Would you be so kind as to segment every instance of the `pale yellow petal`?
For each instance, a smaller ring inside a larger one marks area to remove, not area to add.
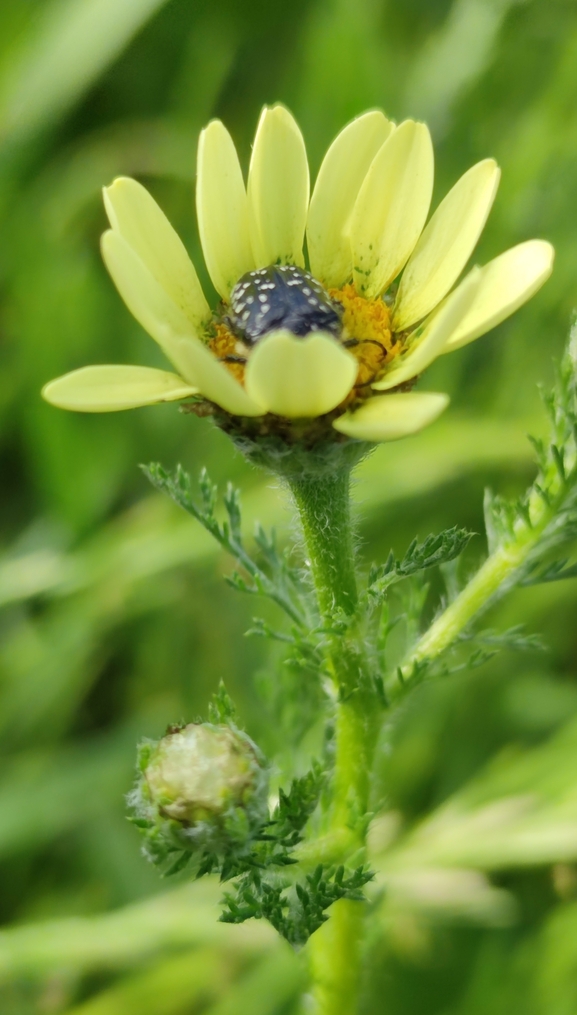
[[[179,340],[187,335],[190,341],[200,344],[187,317],[168,295],[124,238],[114,230],[109,230],[102,236],[101,245],[103,259],[120,294],[128,308],[141,325],[159,344],[167,356],[187,380],[191,381],[186,372],[186,364],[182,361]]]
[[[247,395],[243,388],[192,331],[191,325],[133,251],[119,234],[112,230],[102,236],[102,247],[104,259],[121,295],[134,316],[155,339],[189,384],[196,386],[208,399],[220,405],[230,413],[238,415],[260,415],[262,410]]]
[[[423,318],[436,307],[449,291],[467,262],[483,229],[496,194],[501,172],[493,159],[487,159],[474,166],[462,176],[441,203],[426,227],[403,273],[396,301],[394,316],[394,330],[404,330]]]
[[[120,177],[103,191],[105,205],[112,229],[120,234],[141,260],[160,286],[194,328],[200,328],[210,319],[211,311],[202,291],[195,269],[180,239],[164,214],[147,190],[134,179]]]
[[[440,393],[420,392],[416,393],[398,393],[370,398],[355,413],[347,413],[334,421],[333,427],[342,433],[356,440],[375,442],[393,441],[410,435],[422,429],[434,421],[448,405],[449,399],[447,395]]]
[[[304,266],[303,245],[309,195],[309,170],[303,137],[293,117],[282,105],[263,109],[256,133],[250,165],[248,184],[249,227],[252,248],[257,267],[262,267],[279,262]]]
[[[270,334],[259,342],[251,355],[247,366],[245,382],[248,394],[267,411],[290,418],[315,417],[328,412],[339,404],[351,390],[358,372],[358,364],[354,357],[326,333],[315,332],[302,339],[285,330],[280,330]]]
[[[375,390],[387,390],[415,377],[430,365],[445,349],[447,342],[454,333],[472,305],[480,284],[480,270],[474,268],[462,285],[449,296],[441,307],[424,322],[408,340],[410,344],[407,353],[393,361],[391,368],[383,378],[372,385]]]
[[[373,160],[360,190],[351,219],[351,237],[355,284],[359,292],[369,298],[375,297],[386,289],[405,265],[417,242],[424,226],[430,205],[433,184],[434,162],[432,143],[427,126],[408,119],[392,132]]]
[[[254,403],[224,365],[219,362],[200,339],[189,319],[119,231],[112,229],[102,236],[102,253],[109,271],[123,299],[135,317],[160,345],[188,383],[195,386],[206,397],[232,414],[251,416],[262,414],[260,407]]]
[[[212,353],[206,346],[199,342],[192,342],[185,339],[179,342],[179,359],[183,364],[186,377],[191,378],[205,397],[233,415],[244,416],[257,416],[263,414],[263,408],[249,396],[241,385],[230,372]]]
[[[196,202],[199,232],[207,268],[216,290],[227,301],[232,288],[243,274],[255,268],[249,237],[247,197],[239,160],[232,138],[222,123],[215,119],[201,132],[198,149]]]
[[[69,373],[50,382],[43,388],[42,395],[49,403],[60,408],[82,412],[108,412],[129,409],[151,404],[185,399],[197,393],[197,389],[189,385],[180,377],[171,373],[147,367],[116,365],[102,365],[82,368]]]
[[[555,249],[546,241],[536,239],[527,241],[505,252],[480,269],[480,285],[474,301],[467,314],[447,343],[444,352],[450,352],[476,339],[503,321],[534,295],[552,273]]]
[[[339,287],[352,278],[352,254],[350,238],[348,232],[349,221],[361,186],[373,159],[394,128],[381,111],[370,111],[352,121],[339,134],[329,148],[320,167],[310,204],[307,227],[307,239],[309,259],[312,274],[329,287]]]

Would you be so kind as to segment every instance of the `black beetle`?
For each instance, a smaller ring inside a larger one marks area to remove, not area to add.
[[[330,297],[322,285],[305,270],[292,265],[273,265],[249,272],[242,276],[232,290],[230,307],[224,319],[231,331],[248,346],[254,346],[265,334],[283,327],[297,336],[304,336],[313,331],[326,331],[339,338],[342,330],[341,316],[343,311]]]

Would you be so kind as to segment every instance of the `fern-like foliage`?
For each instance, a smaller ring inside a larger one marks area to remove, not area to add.
[[[460,556],[474,534],[465,529],[454,526],[436,535],[431,534],[421,543],[415,538],[411,543],[402,559],[396,559],[392,550],[385,564],[372,567],[369,574],[367,594],[375,605],[382,601],[390,587],[404,579],[429,569],[449,562]]]
[[[243,571],[234,571],[227,579],[230,585],[240,591],[271,599],[300,627],[306,627],[307,617],[305,604],[306,592],[298,570],[290,567],[287,558],[278,551],[274,534],[268,535],[259,524],[256,529],[255,541],[262,558],[262,562],[256,560],[247,550],[243,541],[241,521],[240,493],[232,484],[228,483],[223,499],[226,519],[222,522],[217,519],[218,488],[210,479],[206,470],[202,469],[199,480],[199,503],[193,497],[190,476],[179,465],[172,476],[159,463],[152,463],[141,468],[154,487],[167,494],[181,507],[194,517],[237,562]]]
[[[302,946],[307,940],[328,918],[327,911],[333,903],[343,898],[359,901],[365,900],[362,889],[375,875],[367,868],[361,865],[347,875],[344,865],[336,867],[319,864],[313,873],[306,875],[304,883],[296,882],[290,890],[262,879],[257,871],[248,872],[239,884],[235,895],[226,894],[224,900],[226,907],[220,918],[222,922],[241,923],[250,918],[266,918],[285,939],[295,946]]]

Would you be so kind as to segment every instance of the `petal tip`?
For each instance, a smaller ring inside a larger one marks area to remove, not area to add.
[[[555,249],[553,245],[550,241],[544,240],[537,240],[546,256],[548,271],[552,271],[554,264],[556,253]]]
[[[131,177],[121,175],[113,178],[112,182],[102,188],[103,192],[109,195],[127,188],[142,188],[142,185],[138,181]]]
[[[40,391],[40,395],[43,400],[52,405],[58,405],[53,399],[51,395],[51,390],[55,383],[55,379],[52,380],[44,384]]]
[[[225,134],[229,134],[223,122],[217,118],[212,118],[201,130],[199,136],[198,147],[198,151],[201,152],[207,142],[212,136]]]

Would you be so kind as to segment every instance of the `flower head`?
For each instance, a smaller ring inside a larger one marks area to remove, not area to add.
[[[479,268],[474,268],[455,286],[473,251],[493,203],[500,175],[493,158],[478,162],[457,181],[427,223],[433,185],[433,149],[427,126],[409,119],[396,127],[379,111],[368,112],[349,123],[329,147],[309,201],[309,173],[304,141],[295,120],[282,105],[263,109],[255,137],[246,188],[233,141],[221,121],[212,121],[201,134],[198,153],[197,208],[199,232],[207,268],[222,303],[211,310],[183,244],[150,194],[135,180],[119,177],[103,194],[111,228],[102,236],[102,254],[116,286],[131,312],[163,349],[175,372],[132,366],[86,366],[47,384],[42,394],[53,405],[80,411],[111,411],[160,402],[190,400],[200,413],[212,412],[231,430],[251,424],[253,433],[287,435],[297,419],[299,435],[309,423],[322,438],[387,441],[411,434],[434,420],[449,402],[445,394],[410,391],[418,375],[439,355],[461,348],[501,322],[534,294],[552,271],[553,249],[547,241],[529,239]]]

